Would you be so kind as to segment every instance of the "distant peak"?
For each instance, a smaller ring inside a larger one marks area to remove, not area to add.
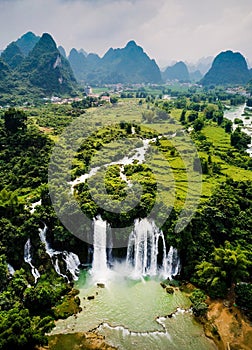
[[[132,40],[128,42],[126,46],[127,47],[136,47],[137,45],[135,41],[133,40]]]
[[[72,48],[70,51],[70,55],[76,54],[74,55],[78,54],[78,52],[76,48]]]
[[[41,39],[45,40],[49,40],[54,42],[53,38],[52,37],[49,33],[43,33]]]
[[[51,35],[47,33],[43,33],[42,37],[41,38],[38,43],[41,43],[39,44],[43,43],[48,45],[49,46],[54,47],[52,48],[57,49],[56,43],[55,42]]]
[[[227,56],[231,57],[236,56],[240,56],[244,57],[243,56],[240,52],[235,52],[231,50],[225,50],[227,51],[223,51],[219,53],[216,57],[221,56]]]
[[[34,32],[29,31],[28,32],[22,35],[21,38],[28,37],[32,38],[31,37],[33,38],[37,36],[33,33]]]
[[[239,61],[245,63],[246,61],[243,55],[239,52],[234,52],[230,50],[228,50],[220,53],[216,56],[214,61],[213,64],[215,64],[217,62],[223,62],[227,60],[232,61]]]
[[[179,61],[174,64],[177,66],[186,66],[186,65],[183,61]]]
[[[38,41],[39,41],[40,37],[35,35],[33,32],[29,31],[21,36],[16,42],[22,53],[23,53],[26,57],[29,53],[34,47]]]

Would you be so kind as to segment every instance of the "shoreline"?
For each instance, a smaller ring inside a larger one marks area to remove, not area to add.
[[[226,304],[224,299],[212,300],[208,299],[207,303],[209,307],[208,311],[205,317],[198,318],[198,321],[203,325],[204,333],[209,339],[213,340],[218,349],[221,350],[237,349],[244,350],[251,350],[252,338],[252,324],[247,318],[241,311],[240,309],[233,305],[230,306],[228,302]]]
[[[216,345],[216,349],[223,350],[235,349],[246,350],[251,350],[250,344],[252,344],[252,324],[246,317],[239,308],[235,307],[231,299],[223,299],[213,300],[209,298],[206,301],[208,308],[207,315],[193,318],[202,326],[203,334]],[[39,350],[67,350],[70,348],[64,347],[64,342],[68,342],[70,338],[73,344],[74,342],[74,349],[81,349],[84,343],[86,349],[91,349],[111,350],[118,349],[105,341],[107,341],[105,336],[99,333],[99,324],[98,326],[87,331],[78,331],[74,332],[53,334],[49,336],[49,347],[40,348]],[[185,283],[180,287],[184,294],[189,295],[192,290],[196,287],[190,283]],[[160,318],[170,318],[179,311],[179,307],[170,314]],[[156,317],[156,322],[159,323],[159,317]],[[185,312],[189,312],[190,308],[183,311]],[[165,326],[163,331],[165,334]]]

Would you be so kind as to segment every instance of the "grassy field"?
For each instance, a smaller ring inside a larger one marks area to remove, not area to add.
[[[104,128],[106,128],[106,132],[113,134],[119,128],[120,122],[133,123],[140,124],[143,137],[147,137],[151,138],[156,135],[164,135],[168,138],[161,138],[157,146],[154,141],[151,147],[151,151],[148,156],[147,162],[153,172],[159,187],[161,200],[167,205],[174,201],[173,185],[175,193],[175,207],[182,207],[187,197],[188,203],[193,203],[197,197],[196,188],[199,193],[199,183],[195,184],[191,173],[188,174],[188,167],[192,167],[193,161],[196,156],[196,150],[194,144],[189,142],[191,137],[186,134],[180,133],[175,139],[170,136],[181,128],[178,122],[172,123],[170,120],[152,123],[144,123],[142,119],[142,114],[147,108],[147,104],[139,105],[139,99],[122,99],[115,105],[106,105],[102,107],[88,109],[82,117],[86,130],[91,132],[96,129],[98,130],[96,134],[99,140],[103,143],[104,135]],[[206,137],[207,141],[211,143],[211,147],[210,151],[213,162],[217,163],[220,167],[220,174],[210,174],[202,176],[202,190],[200,200],[205,201],[213,192],[220,182],[224,182],[229,177],[237,181],[252,180],[252,172],[236,166],[229,164],[222,159],[219,154],[232,150],[233,154],[239,154],[230,145],[230,135],[225,133],[224,129],[213,124],[209,124],[204,127],[202,132]],[[115,139],[104,147],[104,144],[93,160],[92,167],[110,162],[113,158],[117,159],[130,154],[130,148],[123,146],[119,139]],[[33,115],[32,118],[40,125],[40,129],[50,135],[53,140],[57,140],[58,135],[51,131],[59,124],[60,131],[72,121],[69,116],[60,115],[60,110],[56,108],[55,119],[51,121],[52,115],[55,111],[49,111],[43,118],[38,116]],[[171,115],[177,122],[181,114],[181,109],[172,109]],[[207,160],[209,153],[201,150],[198,152],[198,156]],[[81,162],[75,158],[74,165],[81,168]],[[49,119],[49,125],[43,129],[41,122],[48,123]],[[136,137],[130,133],[129,138]]]

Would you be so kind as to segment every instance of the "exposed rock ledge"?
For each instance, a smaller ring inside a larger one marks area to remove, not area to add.
[[[252,338],[252,326],[250,322],[243,316],[239,309],[234,306],[228,307],[230,306],[221,300],[209,302],[209,309],[206,318],[202,319],[201,320],[203,324],[206,336],[210,338],[214,341],[217,346],[219,350],[251,350]]]

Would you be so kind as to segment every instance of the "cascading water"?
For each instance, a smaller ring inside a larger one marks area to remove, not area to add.
[[[15,271],[15,270],[11,264],[10,266],[9,262],[7,265],[9,274],[12,276],[14,275]]]
[[[63,252],[52,249],[46,239],[47,226],[45,225],[43,229],[40,228],[39,231],[40,240],[45,246],[46,253],[48,254],[51,259],[51,261],[57,274],[67,279],[68,281],[68,276],[64,274],[60,271],[59,262],[59,257],[62,256],[62,260],[65,262],[66,266],[66,270],[69,271],[72,276],[73,280],[77,280],[78,278],[80,261],[78,256],[75,254],[71,252],[63,251]]]
[[[38,278],[40,277],[40,273],[38,271],[34,266],[32,263],[31,245],[30,237],[25,244],[24,249],[24,261],[30,265],[32,274],[35,280],[35,284],[36,283]]]
[[[177,249],[171,246],[167,255],[167,261],[166,272],[166,276],[170,279],[173,277],[171,276],[175,276],[179,273],[180,269],[180,261]]]
[[[177,250],[172,247],[167,255],[166,250],[166,246],[163,232],[159,230],[153,221],[151,222],[145,218],[146,219],[137,219],[135,222],[134,228],[130,235],[127,251],[126,265],[129,270],[131,270],[131,276],[134,278],[140,278],[147,275],[151,276],[162,275],[160,276],[171,278],[172,275],[176,275],[179,270],[179,261],[177,253]],[[160,244],[162,244],[162,252],[160,252]],[[160,253],[161,258],[157,259]]]
[[[101,217],[96,218],[98,219],[94,219],[94,223],[93,254],[93,261],[92,265],[91,274],[95,280],[103,281],[106,280],[109,270],[108,266],[107,251],[106,247],[107,245],[107,222],[101,219]]]
[[[126,260],[124,269],[116,263],[112,270],[116,272],[122,273],[133,278],[139,279],[145,276],[161,276],[164,278],[171,278],[179,273],[180,263],[177,250],[171,246],[168,255],[166,251],[166,245],[163,233],[162,231],[158,229],[154,222],[146,219],[135,219],[134,228],[129,237]],[[110,231],[108,223],[100,218],[94,219],[93,257],[91,275],[95,281],[107,281],[111,276],[112,256],[111,252],[112,250],[111,240],[109,234]],[[117,271],[118,267],[121,269]]]
[[[78,256],[75,254],[71,252],[68,252],[64,251],[63,254],[63,260],[64,260],[66,264],[66,268],[71,274],[73,278],[73,280],[77,280],[78,278],[79,270],[78,266],[80,265],[80,261]]]

